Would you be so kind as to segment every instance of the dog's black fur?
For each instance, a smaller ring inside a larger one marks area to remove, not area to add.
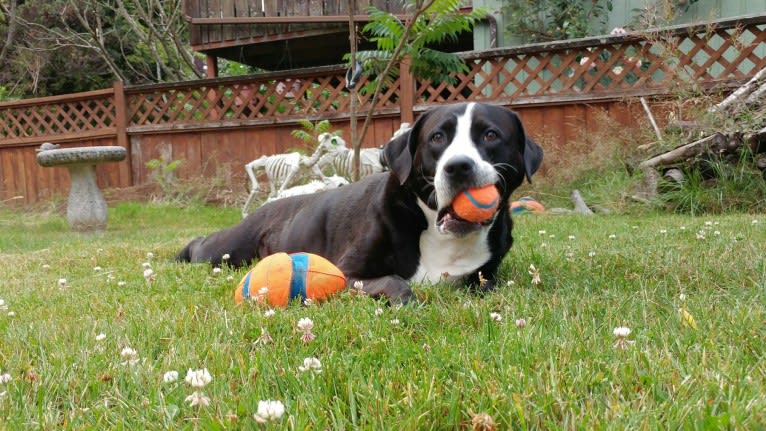
[[[235,266],[249,265],[255,259],[279,252],[307,252],[321,255],[337,265],[347,278],[347,286],[361,279],[367,293],[374,296],[383,295],[393,302],[406,302],[414,297],[407,281],[416,274],[421,261],[420,237],[434,220],[429,220],[417,200],[443,216],[450,206],[437,200],[434,184],[435,170],[441,155],[453,141],[458,117],[467,111],[467,104],[444,106],[423,114],[409,131],[384,146],[384,159],[391,172],[373,175],[353,184],[329,191],[278,200],[260,207],[238,224],[207,236],[194,239],[176,256],[179,261],[204,262],[220,265],[224,254],[230,254],[229,264]],[[484,290],[494,287],[497,269],[512,244],[512,223],[508,203],[512,191],[537,170],[542,160],[542,149],[526,137],[521,122],[515,113],[503,107],[475,103],[472,110],[470,136],[481,157],[493,165],[498,175],[496,184],[503,200],[493,221],[480,226],[466,222],[455,222],[455,238],[473,235],[475,230],[489,229],[486,240],[491,257],[469,274],[461,274],[469,285],[479,285],[479,272],[485,280]],[[476,187],[469,176],[449,179],[456,188]]]

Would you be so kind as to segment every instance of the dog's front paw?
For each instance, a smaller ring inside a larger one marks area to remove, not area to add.
[[[416,298],[412,290],[406,280],[398,276],[388,276],[372,279],[352,280],[348,283],[353,285],[355,281],[359,281],[363,282],[362,291],[373,298],[385,297],[388,301],[390,305],[396,305],[409,303]]]

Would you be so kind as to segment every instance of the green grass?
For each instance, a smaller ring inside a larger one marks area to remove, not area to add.
[[[99,235],[72,234],[61,216],[0,211],[0,296],[9,308],[0,313],[0,369],[13,379],[0,388],[0,429],[262,429],[252,418],[259,400],[282,400],[286,416],[266,429],[471,429],[472,414],[487,413],[501,429],[757,429],[766,428],[766,307],[765,218],[762,214],[697,217],[664,214],[595,216],[523,216],[516,218],[515,245],[501,269],[502,287],[482,297],[445,285],[415,287],[421,303],[394,309],[372,299],[343,293],[324,304],[278,310],[273,318],[264,317],[264,307],[234,305],[233,289],[245,271],[226,269],[216,276],[207,265],[174,264],[172,257],[190,238],[237,222],[237,210],[122,204],[110,210],[109,230]],[[202,390],[212,402],[205,408],[192,408],[183,400],[194,391],[183,381],[187,368],[208,368],[213,381]],[[304,344],[294,325],[302,316],[314,320],[316,340]],[[324,371],[318,375],[299,373],[298,366],[309,356],[320,358]],[[627,349],[615,348],[614,327],[631,327]],[[135,366],[124,364],[119,352],[128,345],[141,357]],[[142,277],[147,251],[157,279],[149,286]],[[542,284],[532,286],[528,268],[533,263],[541,272]],[[678,311],[682,305],[696,320],[697,329],[685,324]],[[179,370],[179,382],[162,383],[163,372]],[[261,328],[268,329],[274,343],[258,345]],[[525,317],[527,326],[517,329],[514,320]],[[491,312],[501,313],[502,321],[493,321]]]

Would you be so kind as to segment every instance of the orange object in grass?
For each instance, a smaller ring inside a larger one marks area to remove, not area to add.
[[[499,192],[494,184],[490,184],[483,187],[468,189],[458,194],[453,201],[452,206],[455,213],[458,217],[471,222],[483,222],[493,217],[497,210],[500,200]]]
[[[319,255],[307,253],[276,253],[259,261],[257,265],[248,272],[236,288],[234,297],[236,304],[248,299],[268,304],[274,307],[286,307],[292,300],[297,298],[301,301],[308,299],[319,302],[344,289],[346,281],[344,274],[332,263]]]

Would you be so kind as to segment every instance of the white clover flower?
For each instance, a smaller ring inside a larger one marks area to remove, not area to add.
[[[589,251],[588,255],[591,259],[592,258],[596,255],[596,252],[592,250],[590,251]]]
[[[753,219],[751,222],[752,225],[755,225],[759,223],[760,222],[756,219]]]
[[[683,224],[681,227],[680,225],[680,230],[684,231],[686,228]]]
[[[208,368],[193,370],[189,368],[186,375],[185,380],[190,386],[197,388],[201,388],[207,385],[212,379],[212,378],[207,369]]]
[[[51,268],[52,267],[48,264],[44,264],[40,267],[45,270],[46,270]]]
[[[151,283],[155,280],[156,276],[154,272],[151,268],[146,268],[143,273],[143,275],[147,283]]]
[[[398,325],[400,323],[399,319],[395,318],[390,321],[390,323],[393,325]]]
[[[178,380],[179,375],[178,371],[172,370],[168,371],[163,374],[163,382],[166,383],[170,383],[174,382]]]
[[[145,269],[151,268],[151,263],[149,262],[143,262],[142,264],[142,268]]]
[[[17,314],[13,311],[9,311],[7,315],[10,317],[15,317],[16,315]]]
[[[191,407],[199,406],[200,407],[207,407],[210,403],[210,399],[201,392],[199,391],[195,391],[189,396],[185,398],[185,402],[189,402]]]
[[[616,338],[614,345],[614,347],[622,350],[626,349],[630,346],[636,342],[625,339],[630,335],[631,331],[629,327],[617,327],[613,329],[613,334]]]
[[[616,234],[611,234],[607,237],[610,239],[615,239],[617,238]]]
[[[234,281],[234,276],[232,275],[228,275],[226,278],[227,281]]]
[[[716,236],[720,236],[721,232],[720,234],[720,231],[717,230],[713,232],[713,235]]]
[[[58,285],[63,288],[67,286],[67,280],[64,278],[60,278],[58,281]]]
[[[303,332],[308,332],[312,330],[314,326],[314,325],[313,321],[309,318],[305,317],[298,320],[297,327],[298,329]]]
[[[4,385],[9,383],[12,379],[11,375],[8,373],[2,373],[4,374],[0,374],[0,384]]]
[[[212,273],[215,275],[217,275],[221,273],[222,271],[223,270],[219,267],[216,267],[212,269]]]
[[[146,258],[148,259],[152,259],[154,256],[155,255],[151,252],[147,252],[146,254]]]
[[[499,313],[495,312],[491,312],[490,314],[490,318],[494,321],[498,322],[502,321],[502,315]]]
[[[93,268],[94,272],[100,272],[102,271],[102,267],[98,266],[96,266]]]
[[[273,317],[276,313],[277,312],[273,309],[269,309],[264,312],[264,317],[269,318]]]
[[[706,226],[712,226],[713,224],[713,222],[711,221],[705,221],[704,224]]]
[[[0,311],[5,311],[9,308],[8,307],[4,300],[2,299],[0,299]]]
[[[139,357],[137,351],[129,347],[124,347],[120,354],[125,361],[122,365],[135,365],[139,361]]]
[[[353,283],[353,288],[358,291],[359,291],[363,290],[364,286],[364,282],[360,280],[358,280]]]
[[[680,293],[679,296],[679,300],[683,302],[684,301],[686,300],[686,295],[684,293]]]
[[[566,259],[571,261],[572,260],[573,260],[574,253],[570,250],[567,250],[567,252],[565,254]]]
[[[527,321],[523,318],[519,318],[515,320],[515,324],[517,328],[523,328],[527,325]]]
[[[376,308],[374,312],[375,316],[381,316],[384,312],[382,308]]]
[[[555,234],[550,234],[549,237],[551,239],[555,238]]]
[[[318,358],[314,357],[308,357],[304,359],[303,364],[298,367],[299,371],[306,372],[310,371],[316,374],[320,374],[322,371],[322,366],[321,362]]]
[[[573,235],[568,235],[568,239],[571,240],[575,240],[575,236]]]
[[[663,235],[667,234],[667,230],[665,229],[661,229],[660,228],[659,233]]]
[[[511,286],[515,285],[515,281],[511,280],[509,280],[506,282],[506,286]]]
[[[627,34],[627,30],[624,28],[620,27],[616,27],[611,30],[610,35],[617,36],[625,35]]]
[[[268,400],[263,401],[259,401],[257,411],[253,416],[255,421],[261,424],[271,421],[280,419],[283,415],[285,411],[285,408],[281,401],[275,400],[276,401]]]
[[[705,232],[701,230],[695,234],[697,240],[701,240],[705,239]]]
[[[117,286],[119,287],[123,287],[127,285],[128,284],[124,281],[118,281]]]
[[[222,261],[228,261],[230,258],[230,254],[228,253],[226,253],[222,255]]]
[[[535,264],[530,264],[528,271],[532,278],[531,282],[534,286],[541,283],[541,277],[539,271],[534,265]]]
[[[104,341],[102,340],[106,339],[106,335],[103,333],[99,333],[95,338],[96,341]]]
[[[546,231],[544,230],[539,230],[538,233],[540,235],[545,235],[546,233]]]

